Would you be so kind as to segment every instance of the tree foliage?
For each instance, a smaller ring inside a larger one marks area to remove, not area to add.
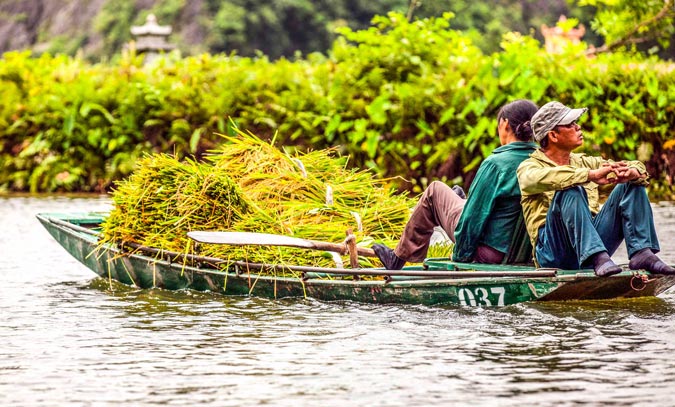
[[[590,108],[583,121],[587,150],[610,158],[646,160],[652,177],[652,193],[672,198],[672,180],[675,175],[675,143],[671,129],[675,127],[675,69],[672,64],[630,53],[602,53],[593,58],[583,57],[583,44],[556,55],[547,54],[535,39],[512,32],[503,38],[500,52],[484,54],[465,33],[452,29],[452,15],[408,21],[402,12],[374,18],[372,26],[362,31],[343,28],[329,55],[313,54],[294,60],[204,54],[182,58],[177,52],[146,66],[131,52],[115,63],[90,65],[78,58],[44,55],[36,59],[28,53],[7,53],[0,61],[0,158],[4,164],[0,176],[0,189],[24,191],[106,190],[112,181],[129,175],[137,158],[147,151],[174,152],[180,157],[192,155],[198,158],[222,141],[215,133],[231,134],[234,125],[265,138],[276,135],[278,144],[303,150],[337,146],[355,168],[373,167],[382,177],[401,176],[399,188],[419,192],[433,178],[468,185],[479,163],[499,144],[494,135],[494,116],[501,105],[516,98],[529,98],[540,105],[551,100]]]
[[[50,0],[48,8],[39,0],[0,2],[0,26],[15,27],[2,31],[18,37],[32,38],[35,52],[64,53],[71,55],[82,53],[90,62],[117,58],[131,38],[130,26],[143,24],[149,13],[155,13],[161,25],[170,25],[174,28],[170,39],[184,55],[197,55],[204,52],[253,56],[262,54],[274,59],[318,52],[327,53],[337,37],[336,28],[347,27],[353,30],[366,29],[374,15],[384,15],[390,11],[405,13],[408,20],[440,17],[447,11],[456,15],[451,27],[461,31],[486,54],[500,51],[499,44],[503,35],[514,31],[533,36],[542,42],[541,26],[553,26],[562,14],[587,27],[584,41],[595,48],[596,52],[616,48],[631,48],[644,53],[656,53],[663,58],[674,58],[675,47],[666,45],[673,36],[673,0],[498,0],[491,1],[447,0],[420,1],[415,0],[169,0]],[[86,6],[94,16],[89,24],[73,16],[57,25],[52,15],[58,4],[74,9]],[[4,50],[12,41],[0,40],[0,50]]]
[[[597,49],[591,51],[594,53],[622,49],[637,50],[639,44],[653,44],[657,43],[663,48],[667,48],[675,32],[675,0],[578,0],[579,5],[583,6],[590,5],[596,7],[597,11],[591,25],[592,29],[604,37],[605,43]],[[656,52],[658,48],[652,47],[647,51]]]
[[[171,39],[178,44],[185,54],[204,52],[217,53],[236,53],[243,56],[254,56],[261,53],[273,59],[328,50],[336,37],[334,28],[347,25],[356,29],[367,27],[372,16],[394,10],[404,10],[408,0],[383,0],[376,2],[357,0],[324,0],[320,1],[302,0],[202,0],[196,2],[201,11],[195,16],[187,13],[189,3],[185,0],[157,0],[149,9],[141,9],[135,0],[107,1],[97,17],[96,29],[105,38],[104,55],[110,56],[126,42],[132,39],[128,29],[133,25],[142,25],[148,13],[154,13],[162,24],[172,25],[175,31]],[[187,26],[193,27],[189,32],[198,33],[190,37],[181,29]]]

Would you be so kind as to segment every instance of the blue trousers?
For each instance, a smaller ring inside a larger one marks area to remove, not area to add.
[[[535,253],[537,261],[541,267],[552,267],[572,270],[592,266],[584,263],[594,254],[605,250],[611,256],[625,238],[629,258],[641,249],[649,248],[658,253],[660,248],[653,221],[653,215],[645,187],[627,183],[623,183],[616,186],[598,214],[594,216],[590,212],[585,190],[580,186],[556,192],[549,208],[544,226],[540,228]]]

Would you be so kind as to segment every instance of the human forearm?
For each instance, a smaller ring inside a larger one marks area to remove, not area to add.
[[[564,189],[587,182],[589,171],[587,168],[576,168],[571,166],[539,167],[528,165],[521,165],[517,170],[519,186],[523,194],[536,194],[544,192]]]

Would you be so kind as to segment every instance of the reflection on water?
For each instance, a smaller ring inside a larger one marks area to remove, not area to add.
[[[669,406],[675,377],[675,293],[668,292],[658,298],[612,301],[522,304],[495,309],[409,306],[380,306],[349,303],[326,303],[302,299],[277,301],[185,291],[140,290],[98,278],[74,260],[45,232],[33,216],[42,211],[106,210],[110,202],[103,198],[0,198],[0,220],[5,230],[0,236],[0,319],[0,404],[4,406],[211,405],[394,405],[550,406],[592,404]],[[659,204],[654,207],[665,260],[675,264],[675,221],[675,206]]]

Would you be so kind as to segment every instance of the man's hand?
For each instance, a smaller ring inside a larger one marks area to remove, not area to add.
[[[615,183],[618,181],[618,174],[616,174],[617,169],[621,166],[615,166],[616,163],[604,163],[602,167],[594,170],[589,170],[588,180],[594,182],[599,185],[605,185]]]
[[[641,174],[636,168],[628,167],[627,163],[623,161],[608,163],[604,163],[602,167],[598,169],[589,171],[588,180],[594,182],[599,185],[602,185],[618,183],[626,183],[638,179],[642,179],[646,178],[647,174]]]
[[[642,174],[635,168],[625,166],[614,170],[617,176],[617,183],[624,183],[638,179],[642,179],[646,178],[646,174]]]

